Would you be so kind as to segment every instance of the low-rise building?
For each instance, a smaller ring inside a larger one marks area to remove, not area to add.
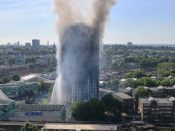
[[[159,86],[157,87],[147,88],[147,90],[148,90],[150,95],[153,97],[159,97],[157,98],[164,97],[171,96],[175,97],[175,86],[169,87]]]
[[[24,121],[41,122],[60,122],[65,120],[66,114],[65,106],[61,105],[53,105],[47,104],[49,105],[35,104],[17,104],[15,107],[15,111],[9,113],[8,118],[8,120],[15,121]]]
[[[141,114],[143,122],[144,121],[158,123],[169,123],[167,122],[171,123],[175,122],[175,99],[174,97],[166,98],[154,98],[151,97],[147,98],[140,98],[139,101],[139,107]]]
[[[155,131],[156,129],[154,125],[145,123],[140,121],[134,121],[136,122],[131,122],[129,125],[129,131]]]
[[[111,94],[113,95],[113,97],[122,103],[123,111],[124,112],[132,112],[134,109],[134,98],[122,92],[116,92],[111,90],[100,88],[99,91],[100,97],[103,97],[104,95]]]
[[[122,104],[123,112],[132,112],[134,108],[134,98],[122,92],[116,92],[111,94],[115,97],[113,98],[115,98],[121,102]]]
[[[43,128],[42,131],[118,131],[118,125],[110,124],[88,124],[72,123],[61,123],[49,124],[50,123],[46,124]]]

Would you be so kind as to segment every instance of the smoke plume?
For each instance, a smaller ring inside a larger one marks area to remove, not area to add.
[[[59,35],[59,45],[57,45],[57,59],[58,65],[57,69],[58,73],[58,77],[55,84],[51,98],[51,104],[64,104],[68,102],[79,101],[86,101],[92,98],[98,98],[98,94],[99,70],[99,54],[102,43],[102,40],[104,32],[105,24],[107,20],[110,9],[115,4],[115,0],[55,0],[56,13],[58,16],[58,20],[57,27]]]

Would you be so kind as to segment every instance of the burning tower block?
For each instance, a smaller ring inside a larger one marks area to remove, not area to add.
[[[62,96],[64,96],[64,100],[67,104],[67,102],[82,101],[86,101],[93,98],[98,98],[99,94],[99,33],[98,29],[91,27],[81,23],[78,23],[67,27],[62,31],[60,53],[60,57],[62,84],[61,83],[62,89]]]

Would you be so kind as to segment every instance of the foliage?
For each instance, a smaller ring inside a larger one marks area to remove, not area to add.
[[[20,130],[21,131],[39,131],[39,129],[35,126],[31,124],[28,122],[26,122],[25,125],[22,126]]]
[[[26,64],[31,63],[35,63],[36,61],[37,60],[33,57],[29,57],[27,58],[26,58],[25,62]]]
[[[175,78],[165,78],[165,79],[161,81],[161,85],[164,86],[171,86],[175,85]]]
[[[111,95],[105,95],[100,101],[95,99],[93,99],[87,102],[77,102],[72,104],[72,115],[76,120],[83,121],[105,121],[116,122],[121,121],[121,118],[122,104]]]
[[[11,81],[11,79],[10,78],[5,76],[5,77],[2,78],[3,85],[4,84],[5,84]]]
[[[111,94],[109,94],[107,95],[103,97],[102,97],[101,101],[104,105],[105,107],[106,119],[109,121],[118,122],[116,121],[121,121],[121,118],[122,106],[121,102],[120,102],[114,98]]]
[[[129,57],[131,58],[127,58],[123,61],[126,63],[135,63],[139,64],[142,69],[153,68],[157,67],[158,63],[159,63],[159,59],[155,58],[145,57]]]
[[[156,87],[156,81],[148,77],[144,77],[143,79],[142,77],[142,80],[144,84],[144,86],[151,87]]]
[[[173,74],[173,72],[175,69],[175,64],[173,63],[163,62],[165,63],[162,63],[158,64],[157,69],[158,76],[159,75],[165,77],[167,77],[172,74]]]
[[[25,100],[25,104],[32,104],[34,102],[34,98],[30,97],[26,97]]]
[[[39,90],[42,91],[47,91],[47,93],[49,88],[45,85],[43,81],[41,81],[39,86]]]
[[[74,107],[72,107],[72,115],[76,120],[83,121],[104,121],[105,117],[105,109],[104,105],[98,100],[94,99],[92,100],[91,100],[87,102],[78,103],[74,104]]]
[[[139,79],[133,80],[135,79],[130,79],[130,78],[126,80],[125,85],[125,87],[137,88],[139,86],[154,87],[156,87],[162,84],[162,80],[157,79],[153,79],[149,77],[144,77]]]
[[[13,75],[12,78],[12,80],[16,81],[20,81],[20,76],[18,75]]]
[[[117,90],[119,83],[118,79],[114,78],[111,79],[111,80],[107,82],[107,87],[113,90]]]
[[[139,78],[146,77],[148,75],[142,70],[136,70],[134,71],[130,71],[126,76],[126,78]]]
[[[3,84],[3,82],[0,78],[0,84]]]
[[[124,61],[124,63],[136,63],[140,65],[141,69],[157,68],[159,66],[164,64],[162,63],[171,63],[170,65],[173,63],[175,63],[175,59],[174,58],[164,57],[156,58],[150,57],[146,57],[142,56],[140,57],[126,57]],[[166,69],[166,66],[165,67]]]
[[[138,97],[147,97],[148,96],[148,92],[144,87],[140,86],[136,88],[135,91],[135,96]]]

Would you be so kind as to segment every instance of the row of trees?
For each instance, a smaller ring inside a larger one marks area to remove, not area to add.
[[[164,63],[160,63],[157,67],[157,74],[162,77],[166,77],[171,76],[175,77],[175,63],[171,63],[165,62]]]
[[[20,80],[20,76],[18,75],[12,75],[14,76],[10,77],[5,76],[0,79],[0,84],[5,84],[11,81],[11,80],[15,81],[19,81]]]
[[[159,64],[158,64],[156,69],[157,71],[157,75],[160,77],[162,77],[175,76],[175,63],[164,62]],[[124,77],[127,78],[138,78],[147,77],[151,75],[146,73],[145,74],[144,70],[135,70],[137,71],[132,71],[128,72],[126,76]]]
[[[145,57],[141,56],[143,57],[127,57],[125,58],[124,63],[135,63],[139,64],[142,69],[153,68],[157,68],[158,65],[162,63],[175,63],[175,59],[174,58],[164,57],[157,58],[149,57]]]
[[[39,82],[41,83],[31,86],[29,86],[23,87],[23,90],[18,90],[18,95],[21,100],[23,98],[24,99],[26,104],[30,104],[34,103],[36,98],[40,92],[48,92],[48,88],[49,90],[48,86],[46,86],[43,82]]]
[[[145,73],[144,70],[137,70],[135,71],[131,71],[126,74],[125,78],[138,78],[147,77],[149,75]]]
[[[111,95],[105,95],[101,100],[93,99],[87,102],[78,102],[73,104],[72,107],[72,114],[73,118],[79,121],[87,121],[110,122],[120,122],[121,120],[122,104]]]
[[[175,85],[175,78],[167,78],[157,79],[153,79],[149,77],[145,77],[135,80],[128,78],[130,79],[127,79],[124,86],[126,87],[137,88],[139,86],[153,87],[164,86],[170,87],[171,86]]]

